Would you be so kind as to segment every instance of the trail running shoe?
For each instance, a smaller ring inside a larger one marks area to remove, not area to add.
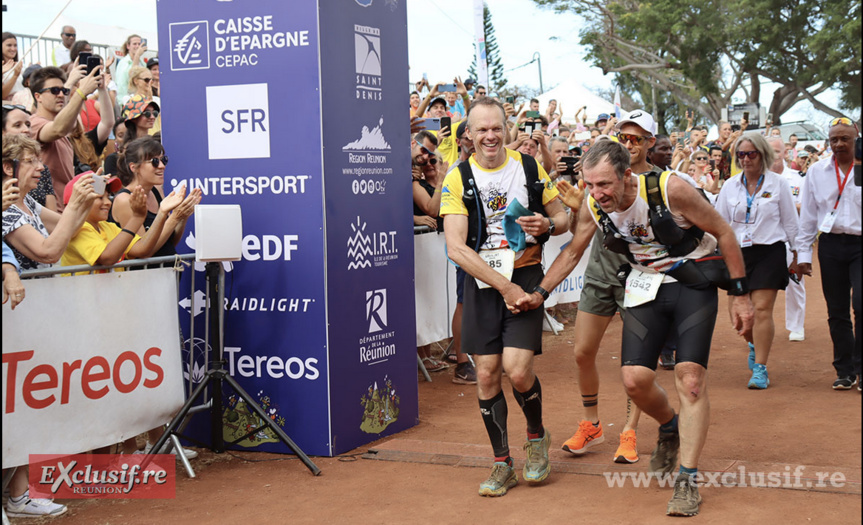
[[[754,367],[751,379],[749,380],[748,387],[750,389],[766,389],[770,384],[766,367],[766,365],[760,364],[755,364]]]
[[[699,506],[702,501],[695,479],[691,479],[689,474],[684,473],[680,473],[675,483],[673,495],[667,506],[667,515],[672,516],[693,516],[698,514],[699,510]]]
[[[651,456],[649,467],[649,472],[658,477],[662,477],[670,475],[676,467],[679,448],[679,432],[663,432],[660,430],[656,447]]]
[[[452,381],[454,384],[473,385],[477,384],[477,378],[474,366],[468,361],[457,364],[455,372]]]
[[[673,352],[666,352],[668,353],[663,352],[660,356],[660,366],[665,370],[673,370],[676,364],[675,359]]]
[[[575,434],[563,444],[562,449],[577,456],[585,454],[588,448],[603,443],[604,439],[601,422],[595,426],[592,422],[585,420],[579,422],[579,428]]]
[[[755,362],[755,348],[753,343],[748,343],[749,347],[748,363],[748,367],[750,371],[754,370]]]
[[[517,475],[513,467],[504,462],[495,462],[493,466],[492,471],[488,479],[481,484],[479,490],[479,495],[483,496],[496,497],[505,495],[508,489],[515,487],[518,481]]]
[[[636,431],[631,429],[620,434],[620,444],[614,455],[614,462],[619,463],[634,463],[638,461],[637,447],[636,442]]]
[[[546,428],[543,438],[526,440],[524,447],[526,454],[526,462],[523,471],[523,476],[526,482],[537,483],[546,479],[550,472],[549,454],[550,442],[550,433]]]

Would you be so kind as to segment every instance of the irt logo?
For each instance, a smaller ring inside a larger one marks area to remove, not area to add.
[[[207,86],[206,91],[209,159],[252,158],[270,158],[270,134],[268,96],[268,87],[266,83],[255,84],[220,86]]]

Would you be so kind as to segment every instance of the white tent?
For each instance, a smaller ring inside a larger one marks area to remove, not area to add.
[[[540,102],[540,112],[544,113],[548,105],[549,100],[553,99],[557,100],[559,106],[566,113],[562,115],[563,122],[569,124],[574,123],[574,116],[577,109],[587,105],[587,125],[591,127],[600,113],[614,114],[614,107],[613,103],[603,99],[583,86],[579,80],[573,78],[565,81],[554,88],[536,97]]]

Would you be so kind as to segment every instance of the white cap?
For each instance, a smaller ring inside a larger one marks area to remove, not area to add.
[[[630,112],[626,117],[619,121],[615,127],[616,130],[620,130],[623,125],[627,123],[634,123],[652,135],[656,135],[657,131],[657,125],[651,114],[644,110],[637,109]]]

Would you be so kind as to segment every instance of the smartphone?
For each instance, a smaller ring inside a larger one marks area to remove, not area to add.
[[[424,72],[422,76],[423,80],[428,80],[427,73]]]
[[[80,52],[78,56],[78,65],[86,65],[88,60],[92,56],[92,52]],[[89,69],[88,72],[89,74]]]
[[[768,113],[766,122],[768,125],[772,125],[773,124],[773,120],[772,113]]]
[[[691,132],[690,131],[686,131],[684,134],[684,141],[689,141],[691,136]]]
[[[741,126],[738,124],[732,124],[731,126],[731,130],[734,131],[739,131],[741,130]]]
[[[93,174],[93,189],[96,194],[101,195],[105,194],[106,186],[106,177],[99,175]]]
[[[505,98],[505,102],[510,104],[514,104],[514,96],[506,96]]]
[[[456,85],[454,84],[442,84],[438,89],[439,92],[456,92]]]
[[[859,187],[863,185],[863,169],[863,165],[859,164],[854,164],[854,184]]]
[[[709,162],[711,169],[712,170],[716,168],[716,163],[715,159],[710,159]]]
[[[96,67],[102,66],[102,61],[101,57],[97,56],[88,56],[86,63],[87,67],[86,72],[88,76]]]
[[[524,130],[528,135],[532,135],[534,131],[537,127],[536,123],[530,122],[528,122],[524,124]]]
[[[440,120],[440,128],[438,129],[443,129],[444,127],[451,127],[451,118],[449,117],[441,117]],[[451,128],[450,128],[450,132],[452,132]]]
[[[539,111],[527,111],[526,113],[526,117],[529,118],[540,118],[540,114]]]
[[[13,159],[12,161],[13,169],[13,173],[12,178],[16,180],[14,184],[15,187],[18,187],[18,181],[17,183],[19,168],[19,160],[17,159]]]
[[[559,135],[559,128],[555,128],[552,132],[552,137],[558,137]]]
[[[572,156],[561,156],[560,161],[566,163],[566,169],[560,172],[562,174],[571,175],[575,175],[574,167],[580,158]]]
[[[141,44],[140,44],[142,47],[147,46],[147,40],[146,38],[142,38],[141,40]]]
[[[441,118],[426,118],[425,119],[421,119],[417,122],[426,128],[426,130],[437,131],[441,129]]]
[[[743,113],[743,115],[742,119],[747,121],[748,123],[749,119],[749,112],[747,111]]]

